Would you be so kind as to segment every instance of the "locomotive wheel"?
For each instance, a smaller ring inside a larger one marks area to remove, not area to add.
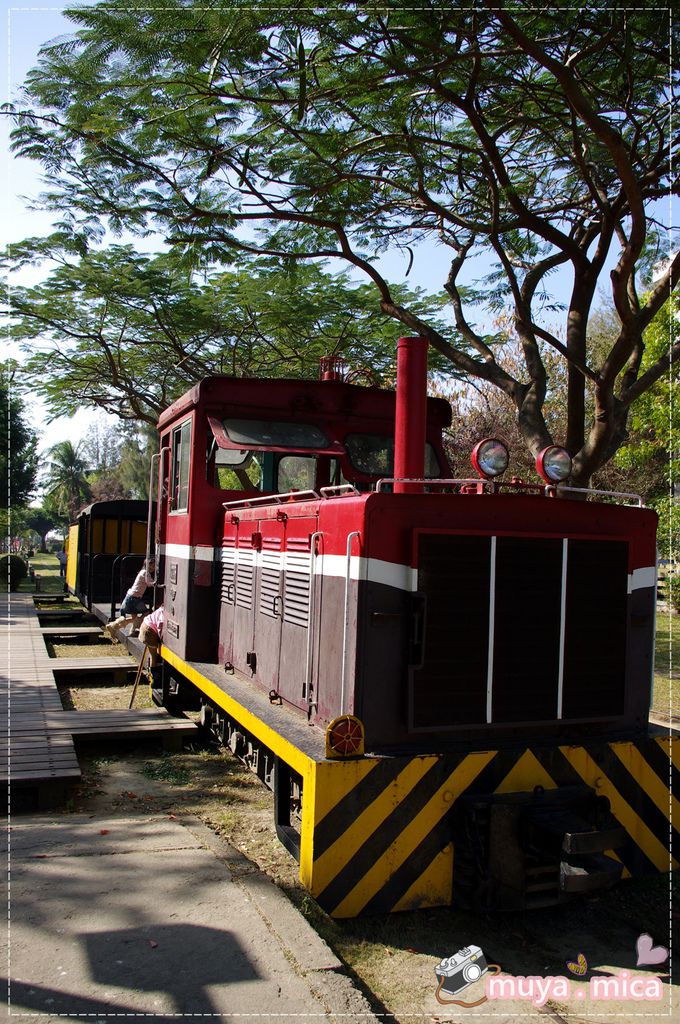
[[[212,734],[214,719],[214,710],[211,705],[203,703],[200,709],[200,715],[198,723],[198,726],[201,731],[206,734]]]

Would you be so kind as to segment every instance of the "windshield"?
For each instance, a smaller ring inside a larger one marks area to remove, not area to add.
[[[345,443],[350,461],[353,467],[360,472],[369,475],[392,478],[394,471],[394,438],[390,436],[358,433],[346,435]],[[440,474],[440,469],[436,454],[431,445],[427,443],[425,447],[425,478],[437,478]]]
[[[225,432],[232,443],[248,448],[255,446],[298,449],[309,449],[328,448],[330,441],[319,427],[313,424],[262,420],[234,419],[230,418],[223,421]]]

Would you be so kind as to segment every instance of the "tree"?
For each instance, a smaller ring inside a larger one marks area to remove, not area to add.
[[[66,440],[56,444],[48,450],[49,461],[46,485],[47,496],[52,499],[60,512],[68,514],[69,520],[73,521],[82,507],[91,497],[91,491],[86,478],[87,465],[82,456],[79,446],[74,446],[71,441]]]
[[[672,249],[658,200],[678,188],[671,175],[675,141],[670,132],[676,106],[678,29],[670,11],[602,5],[505,8],[499,0],[462,8],[434,0],[419,8],[377,10],[355,3],[323,11],[307,1],[282,10],[238,1],[225,10],[216,0],[198,6],[178,0],[144,11],[116,0],[70,12],[80,35],[48,47],[30,76],[13,143],[19,153],[41,161],[52,184],[42,203],[69,212],[61,227],[84,252],[108,224],[113,230],[162,231],[172,245],[202,266],[229,262],[237,251],[297,260],[341,259],[368,276],[382,310],[412,333],[423,334],[458,372],[489,383],[512,401],[523,440],[532,454],[554,440],[544,416],[547,374],[541,341],[567,361],[567,445],[574,458],[573,482],[584,486],[624,440],[629,409],[680,355],[678,342],[643,371],[644,332],[677,283],[680,254],[673,258],[644,301],[638,287],[659,254]],[[444,290],[450,300],[456,327],[445,332],[399,299],[378,268],[377,257],[390,247],[414,259],[414,246],[426,239],[438,241]],[[587,322],[597,288],[608,272],[619,329],[603,359],[588,360]],[[508,309],[524,353],[521,376],[508,372],[495,356],[499,335],[484,328],[489,311]],[[558,268],[570,278],[570,295],[563,316],[563,340],[552,325],[551,277]],[[461,286],[464,272],[482,258],[486,274],[467,295]],[[587,384],[592,389],[593,415],[586,423]]]
[[[27,528],[33,531],[39,538],[41,552],[47,552],[46,540],[47,534],[56,528],[64,525],[65,521],[63,517],[43,507],[32,507],[26,510],[25,524]]]
[[[373,301],[372,288],[326,272],[322,266],[275,265],[271,260],[250,261],[246,267],[205,276],[202,281],[176,254],[149,256],[135,253],[132,246],[115,246],[67,260],[59,257],[63,238],[57,235],[41,241],[32,239],[13,249],[13,266],[57,259],[57,266],[32,288],[13,287],[10,298],[13,338],[23,341],[30,356],[21,370],[55,415],[71,414],[83,405],[95,406],[125,419],[155,425],[161,411],[197,380],[212,373],[230,373],[241,376],[317,376],[321,355],[343,354],[353,366],[370,366],[374,379],[392,378],[394,363],[393,327]],[[395,293],[435,323],[441,301],[425,297],[416,290],[398,288]],[[112,439],[100,431],[85,450],[93,467],[102,470],[103,446]]]
[[[131,498],[148,500],[151,457],[158,449],[158,434],[156,429],[146,424],[141,424],[141,433],[138,434],[128,427],[123,433],[120,462],[117,468],[118,477],[121,483],[127,490]]]
[[[677,453],[680,436],[680,405],[677,392],[677,382],[672,376],[668,375],[659,380],[655,386],[643,395],[630,413],[631,440],[622,447],[617,456],[617,462],[626,470],[642,470],[652,474],[654,497],[665,497],[678,479],[677,459],[670,457],[673,452]],[[650,325],[645,335],[645,353],[642,367],[643,371],[664,353],[680,332],[680,301],[674,296],[671,302],[664,307]]]
[[[120,431],[115,424],[108,423],[100,416],[96,421],[90,424],[86,435],[82,440],[80,445],[81,455],[88,466],[90,475],[109,472],[119,463],[121,454],[121,444]]]
[[[6,521],[4,525],[8,527],[8,516],[12,509],[16,512],[26,506],[35,488],[38,460],[36,435],[26,423],[24,410],[13,380],[14,368],[7,363],[0,373],[0,508]]]

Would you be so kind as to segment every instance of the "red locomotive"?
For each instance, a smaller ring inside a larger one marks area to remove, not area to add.
[[[425,398],[426,344],[422,339],[400,339],[398,393],[347,383],[332,365],[321,381],[206,379],[173,404],[159,421],[160,450],[151,473],[158,478],[157,548],[159,599],[165,603],[163,670],[154,690],[157,701],[176,708],[201,706],[203,719],[275,790],[277,834],[300,861],[300,878],[325,909],[338,916],[442,904],[513,907],[551,903],[639,872],[668,869],[669,740],[648,726],[653,660],[656,568],[654,512],[609,501],[580,501],[553,481],[564,473],[562,449],[545,454],[545,485],[500,484],[492,475],[502,466],[502,447],[490,440],[475,452],[482,479],[453,481],[441,440],[452,414],[446,401]]]

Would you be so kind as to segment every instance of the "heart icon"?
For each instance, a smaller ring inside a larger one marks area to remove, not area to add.
[[[637,966],[646,965],[655,965],[664,963],[668,957],[668,948],[661,946],[654,946],[652,938],[648,933],[643,933],[638,938],[636,943],[637,955]]]

